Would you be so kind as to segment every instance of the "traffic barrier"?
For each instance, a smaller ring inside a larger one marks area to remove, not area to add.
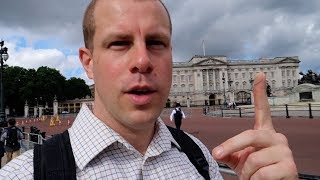
[[[50,127],[55,126],[54,120],[52,118],[50,121]]]

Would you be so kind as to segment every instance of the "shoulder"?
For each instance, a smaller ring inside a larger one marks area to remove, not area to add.
[[[33,149],[32,149],[25,152],[19,156],[15,158],[8,163],[3,167],[0,170],[0,179],[33,179]]]

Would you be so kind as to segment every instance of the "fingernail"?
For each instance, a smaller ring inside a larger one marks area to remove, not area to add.
[[[216,147],[214,150],[213,149],[215,155],[217,156],[215,157],[221,158],[223,154],[223,147],[221,146]]]

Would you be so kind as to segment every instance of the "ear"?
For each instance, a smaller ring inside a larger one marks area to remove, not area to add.
[[[89,49],[83,47],[79,49],[79,58],[82,64],[83,68],[84,68],[89,79],[93,79],[94,78],[93,69],[93,60],[92,55]]]

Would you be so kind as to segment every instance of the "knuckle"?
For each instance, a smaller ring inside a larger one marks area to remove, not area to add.
[[[289,160],[291,161],[287,161],[286,166],[285,166],[287,170],[287,172],[293,175],[297,175],[297,170],[296,165],[293,160]]]
[[[284,134],[280,133],[276,133],[276,137],[277,141],[281,144],[288,145],[288,140]]]
[[[252,154],[248,156],[247,161],[249,165],[250,163],[250,167],[260,167],[261,165],[262,159],[254,153],[252,153]]]
[[[256,134],[256,130],[249,129],[249,130],[244,131],[244,132],[247,136],[248,137],[252,137],[252,138],[256,137],[255,134]]]
[[[263,168],[259,169],[253,176],[252,179],[267,180],[268,180],[272,179],[271,175],[268,171],[267,168]]]

